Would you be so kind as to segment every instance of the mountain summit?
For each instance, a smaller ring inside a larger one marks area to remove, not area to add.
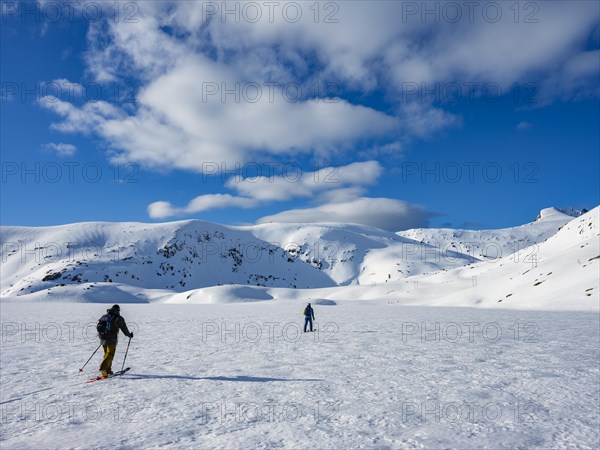
[[[586,209],[579,210],[571,207],[565,208],[561,208],[552,207],[541,210],[535,220],[537,221],[542,220],[563,220],[564,216],[568,216],[574,218],[580,217],[583,214],[587,213],[589,211]]]

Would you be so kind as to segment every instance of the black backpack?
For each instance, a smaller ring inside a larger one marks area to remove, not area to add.
[[[311,312],[312,308],[307,306],[304,310],[304,316],[311,316]]]
[[[113,325],[114,318],[117,317],[107,313],[102,316],[98,321],[97,325],[97,329],[100,339],[105,339],[111,330]]]

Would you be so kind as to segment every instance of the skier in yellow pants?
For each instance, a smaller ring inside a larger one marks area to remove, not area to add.
[[[97,326],[98,333],[104,350],[104,357],[100,366],[100,373],[105,377],[112,374],[112,363],[118,342],[118,333],[120,329],[128,338],[133,338],[133,334],[128,329],[125,320],[120,314],[120,309],[119,305],[113,305],[100,319]]]
[[[104,352],[104,356],[102,362],[100,366],[100,371],[103,376],[105,376],[112,373],[111,366],[112,368],[112,362],[114,358],[116,350],[117,344],[113,345],[103,345]]]

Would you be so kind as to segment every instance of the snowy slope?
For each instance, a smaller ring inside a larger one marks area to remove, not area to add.
[[[571,221],[557,233],[546,241],[492,262],[481,262],[467,267],[441,272],[436,274],[419,276],[411,279],[418,289],[405,297],[416,299],[421,304],[475,306],[525,308],[571,309],[594,310],[600,309],[600,234],[599,230],[600,216],[600,208],[598,207]]]
[[[563,226],[581,213],[573,208],[566,210],[569,214],[560,211],[556,208],[547,208],[542,210],[534,222],[515,227],[495,230],[483,230],[435,229],[431,228],[425,229],[416,229],[398,232],[398,235],[442,249],[448,249],[469,255],[479,260],[491,260],[500,258],[524,249],[530,246],[544,241],[554,234]]]
[[[485,231],[451,230],[410,230],[403,236],[366,226],[331,224],[268,224],[244,227],[229,227],[198,221],[188,221],[160,224],[120,223],[88,223],[42,228],[2,227],[2,300],[101,302],[145,303],[150,302],[186,303],[222,303],[290,299],[384,299],[398,303],[522,308],[596,309],[598,290],[597,261],[598,249],[598,207],[575,219],[551,208],[542,211],[538,221],[515,228]],[[450,250],[452,243],[476,242],[483,249],[487,238],[488,244],[500,249],[499,257],[478,259],[464,253]],[[519,252],[503,256],[513,241],[518,242]],[[590,224],[587,229],[572,231],[585,220]]]
[[[157,294],[145,293],[146,298],[171,303],[195,303],[244,302],[266,300],[296,300],[317,302],[356,300],[385,300],[391,304],[406,305],[423,305],[546,310],[550,309],[596,311],[600,310],[600,270],[599,207],[571,221],[547,241],[533,245],[513,254],[491,261],[483,261],[451,269],[440,269],[435,272],[416,275],[398,281],[327,288],[298,289],[228,286],[196,290],[173,295],[162,291]]]
[[[425,244],[376,228],[359,225],[319,224],[266,224],[248,228],[254,235],[270,242],[285,242],[288,250],[300,258],[320,268],[339,285],[384,283],[406,278],[412,275],[429,272],[443,268],[459,267],[474,261],[470,256],[450,250],[444,250]]]
[[[430,248],[429,261],[422,259],[421,250],[423,246],[380,229],[356,225],[325,224],[308,226],[281,224],[269,224],[252,227],[229,227],[198,221],[187,221],[161,224],[119,223],[84,223],[42,228],[2,227],[2,297],[9,297],[43,293],[52,297],[57,290],[66,296],[80,295],[93,301],[99,296],[89,290],[129,291],[133,288],[179,291],[229,284],[277,287],[304,288],[326,287],[378,281],[401,279],[411,274],[427,272],[440,267],[456,267],[469,263],[472,258],[455,253],[451,259],[443,260],[436,248]]]
[[[323,288],[336,286],[389,284],[417,275],[461,267],[486,258],[482,255],[500,256],[513,248],[523,248],[547,239],[572,218],[551,208],[542,211],[541,220],[523,226],[501,230],[478,231],[458,230],[414,230],[396,234],[368,226],[336,224],[267,224],[245,227],[224,226],[196,220],[159,224],[125,223],[83,223],[41,228],[17,227],[1,227],[1,292],[2,298],[25,297],[36,300],[57,298],[90,301],[101,301],[108,296],[121,298],[125,301],[148,301],[168,295],[161,291],[182,292],[205,287],[234,284],[286,288]],[[161,292],[142,293],[143,290],[156,290]],[[475,246],[483,251],[472,251]]]
[[[243,284],[287,287],[334,286],[332,280],[316,268],[294,257],[281,248],[260,240],[246,231],[200,221],[186,221],[162,224],[116,223],[84,223],[42,228],[2,227],[2,296],[13,296],[73,285],[86,285],[86,290],[96,285],[113,283],[140,288],[180,290],[225,284]]]

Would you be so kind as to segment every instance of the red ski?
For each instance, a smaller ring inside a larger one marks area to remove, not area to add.
[[[122,375],[131,369],[128,367],[124,369],[124,370],[116,372],[111,375],[105,376],[100,376],[89,379],[86,383],[91,383],[93,382],[111,378]]]

